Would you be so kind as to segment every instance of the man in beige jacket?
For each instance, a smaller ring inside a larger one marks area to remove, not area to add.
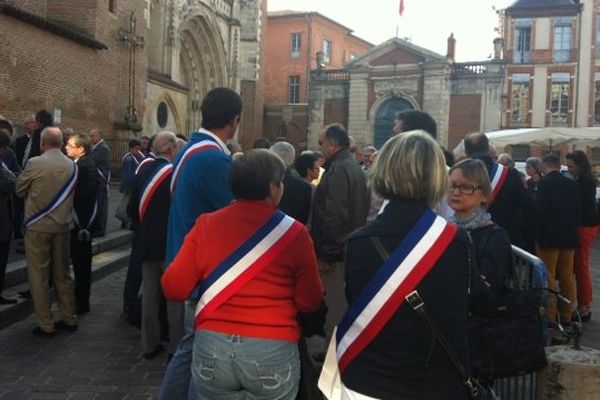
[[[48,127],[42,130],[40,144],[42,155],[30,159],[24,171],[17,179],[16,194],[25,200],[25,247],[28,266],[28,277],[35,311],[39,326],[33,329],[33,333],[40,336],[49,337],[53,336],[56,328],[74,331],[78,328],[75,314],[74,295],[72,279],[69,273],[69,237],[72,226],[73,204],[73,191],[77,178],[77,169],[73,162],[62,153],[63,139],[60,129],[55,127]],[[54,286],[61,319],[55,324],[51,310],[49,278]]]

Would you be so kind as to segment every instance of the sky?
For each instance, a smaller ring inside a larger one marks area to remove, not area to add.
[[[436,52],[442,55],[446,54],[448,36],[453,33],[456,40],[456,61],[484,61],[493,54],[492,40],[498,35],[493,29],[498,26],[498,18],[492,7],[503,10],[517,0],[404,0],[404,12],[401,17],[398,12],[400,0],[370,0],[366,1],[350,0],[268,0],[268,11],[286,10],[305,11],[316,11],[332,19],[353,30],[355,35],[376,45],[396,36],[396,29],[400,38],[408,38],[412,43]]]

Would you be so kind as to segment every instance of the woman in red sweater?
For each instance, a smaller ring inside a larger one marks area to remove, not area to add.
[[[201,215],[187,236],[181,249],[162,277],[162,287],[167,300],[186,301],[199,284],[199,299],[196,311],[191,390],[195,398],[210,399],[235,398],[294,399],[298,388],[300,365],[297,344],[301,332],[296,319],[297,312],[311,312],[317,310],[322,300],[322,289],[311,238],[303,225],[276,209],[284,189],[282,183],[285,167],[280,158],[267,150],[253,150],[233,162],[230,172],[230,183],[236,200],[228,206],[218,211]]]

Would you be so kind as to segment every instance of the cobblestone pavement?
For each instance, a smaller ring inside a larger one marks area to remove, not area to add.
[[[144,360],[141,353],[139,331],[125,322],[121,310],[125,270],[123,269],[93,284],[91,304],[92,311],[81,318],[79,330],[74,333],[58,332],[54,338],[40,338],[31,334],[31,329],[37,325],[33,315],[0,331],[0,399],[152,399],[157,389],[166,365],[166,353],[152,360]],[[596,240],[592,254],[592,270],[596,299],[593,309],[593,320],[585,325],[582,343],[587,346],[600,349],[600,279],[600,240]]]
[[[162,354],[151,360],[145,360],[141,355],[139,331],[126,323],[122,314],[122,292],[125,276],[125,269],[123,269],[94,284],[92,289],[91,312],[80,318],[79,330],[73,334],[59,330],[54,338],[43,338],[32,335],[30,330],[37,325],[33,315],[0,331],[0,399],[111,399],[152,399],[160,382],[166,363],[166,355]]]

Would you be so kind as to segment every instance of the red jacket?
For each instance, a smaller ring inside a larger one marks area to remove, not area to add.
[[[300,330],[296,318],[297,311],[308,312],[315,311],[320,305],[323,292],[312,241],[306,227],[301,231],[290,245],[276,259],[216,310],[205,317],[196,319],[194,328],[251,337],[291,341],[297,341],[300,336]],[[183,245],[161,279],[163,291],[168,300],[185,301],[196,286],[211,273],[213,269],[259,229],[275,213],[276,205],[266,201],[239,200],[226,207],[213,213],[202,214],[186,237]]]

